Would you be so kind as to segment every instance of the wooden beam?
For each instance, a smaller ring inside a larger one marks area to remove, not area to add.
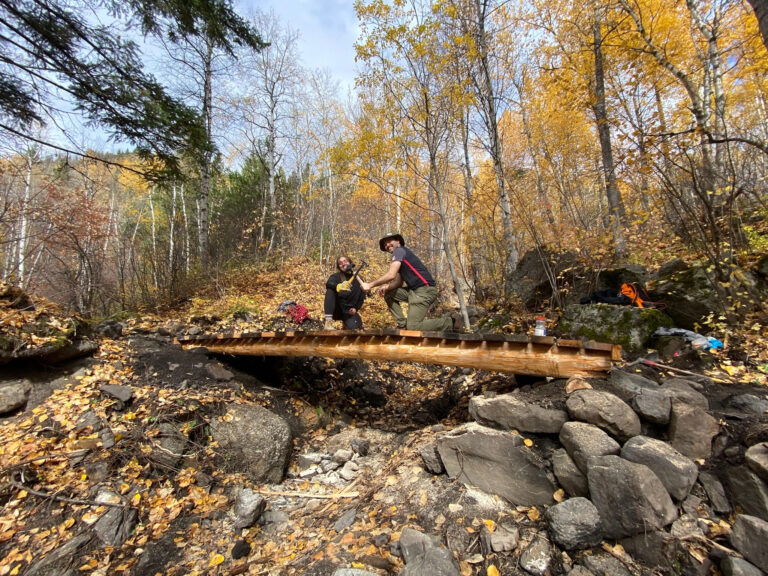
[[[214,353],[238,355],[349,358],[379,361],[400,361],[447,365],[527,375],[566,378],[572,376],[599,376],[610,370],[612,362],[621,359],[621,347],[617,345],[576,340],[560,340],[550,337],[530,337],[522,335],[459,334],[397,330],[369,331],[265,332],[249,334],[233,333],[182,337],[176,340],[185,349],[204,347]]]

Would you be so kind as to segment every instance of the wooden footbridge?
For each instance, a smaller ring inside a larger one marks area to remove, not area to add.
[[[335,358],[351,358],[382,361],[400,361],[448,365],[526,375],[564,378],[577,375],[586,376],[599,376],[610,370],[613,361],[621,361],[621,347],[614,344],[521,335],[463,334],[399,330],[344,331],[229,333],[181,337],[177,339],[184,349],[203,347],[214,353],[255,356],[308,356]]]

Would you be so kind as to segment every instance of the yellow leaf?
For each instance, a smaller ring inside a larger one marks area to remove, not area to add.
[[[558,503],[562,502],[565,498],[565,494],[563,489],[558,489],[553,495],[553,499]]]
[[[496,565],[490,565],[487,569],[487,576],[500,576],[500,572],[499,571],[495,566]]]
[[[538,520],[540,516],[540,514],[536,507],[532,507],[527,513],[527,515],[530,521],[534,522]]]
[[[529,447],[533,446],[533,441],[530,439],[526,438],[524,441],[525,446]]]
[[[26,490],[20,490],[17,496],[18,499],[22,499],[27,497],[28,493]]]
[[[225,558],[222,554],[215,554],[211,559],[209,563],[209,567],[212,567],[217,566],[223,563]]]
[[[491,519],[486,519],[483,521],[489,531],[489,532],[493,533],[495,530],[496,526],[495,522]]]
[[[98,563],[98,561],[94,558],[90,558],[87,562],[79,567],[80,572],[81,571],[88,571],[92,570],[97,567]]]

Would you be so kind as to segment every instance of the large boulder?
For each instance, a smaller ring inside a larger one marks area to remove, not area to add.
[[[545,516],[548,522],[549,531],[555,543],[568,550],[587,548],[595,546],[601,542],[603,536],[601,519],[597,509],[591,501],[586,498],[576,497],[567,500],[548,509]]]
[[[500,495],[513,504],[526,506],[539,505],[550,505],[553,501],[554,485],[547,474],[544,463],[531,449],[525,446],[521,436],[507,432],[490,429],[475,423],[468,423],[437,439],[438,451],[449,477],[458,479],[466,484],[477,487],[489,493]]]
[[[697,325],[701,325],[709,315],[721,313],[729,307],[729,303],[723,300],[715,288],[716,280],[709,264],[700,264],[667,276],[660,276],[651,295],[653,299],[663,301],[666,305],[666,311],[678,327],[696,331]],[[759,297],[757,290],[757,281],[751,271],[735,267],[730,274],[729,283],[733,291],[741,293],[739,311],[743,313],[752,308],[754,303]]]
[[[0,415],[10,413],[25,406],[29,398],[32,387],[31,381],[26,380],[19,380],[6,383],[0,385]]]
[[[549,272],[557,279],[558,288],[569,279],[562,278],[561,275],[564,271],[572,269],[577,262],[577,256],[574,252],[556,253],[545,250],[532,250],[524,254],[511,278],[512,288],[522,301],[525,306],[531,308],[536,308],[552,297],[552,289]]]
[[[631,462],[620,457],[610,455],[591,458],[587,475],[592,502],[597,508],[602,519],[605,536],[612,538],[621,538],[642,533],[649,530],[660,529],[677,519],[677,510],[667,490],[651,469],[644,465]]]
[[[698,476],[698,467],[694,462],[663,441],[644,436],[635,436],[625,443],[621,451],[621,457],[630,461],[646,465],[652,470],[665,486],[672,497],[679,501],[683,500],[688,494],[696,481]]]
[[[559,439],[561,443],[578,468],[585,474],[587,473],[589,460],[595,456],[616,455],[620,453],[621,446],[602,429],[587,423],[570,421],[564,424],[561,429]]]
[[[673,321],[661,311],[654,309],[639,308],[631,306],[620,306],[597,303],[599,304],[572,305],[566,306],[558,326],[562,332],[572,337],[585,338],[596,341],[620,344],[628,355],[638,355],[646,352],[646,345],[655,331],[660,327],[674,327]]]
[[[217,442],[229,468],[243,472],[252,481],[257,483],[266,482],[277,483],[281,482],[291,453],[292,437],[290,426],[284,419],[263,407],[256,405],[235,404],[226,416],[211,421],[212,438]]]
[[[617,396],[608,392],[589,389],[576,390],[570,395],[566,403],[568,411],[574,419],[590,423],[603,429],[622,442],[641,433],[641,427],[639,418],[632,408]]]
[[[469,414],[473,419],[481,424],[508,430],[517,430],[530,433],[548,433],[555,434],[559,433],[561,427],[568,419],[568,414],[563,410],[544,407],[525,401],[515,394],[506,394],[488,398],[482,396],[476,396],[470,399],[469,408]]]

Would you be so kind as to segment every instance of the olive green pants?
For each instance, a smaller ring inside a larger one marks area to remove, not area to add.
[[[424,286],[413,290],[403,287],[385,293],[385,300],[391,313],[397,324],[398,328],[411,330],[430,331],[446,331],[453,328],[453,320],[449,317],[445,317],[430,319],[425,319],[428,312],[437,299],[438,292],[436,287]],[[407,319],[401,307],[401,302],[408,302],[408,314]]]

